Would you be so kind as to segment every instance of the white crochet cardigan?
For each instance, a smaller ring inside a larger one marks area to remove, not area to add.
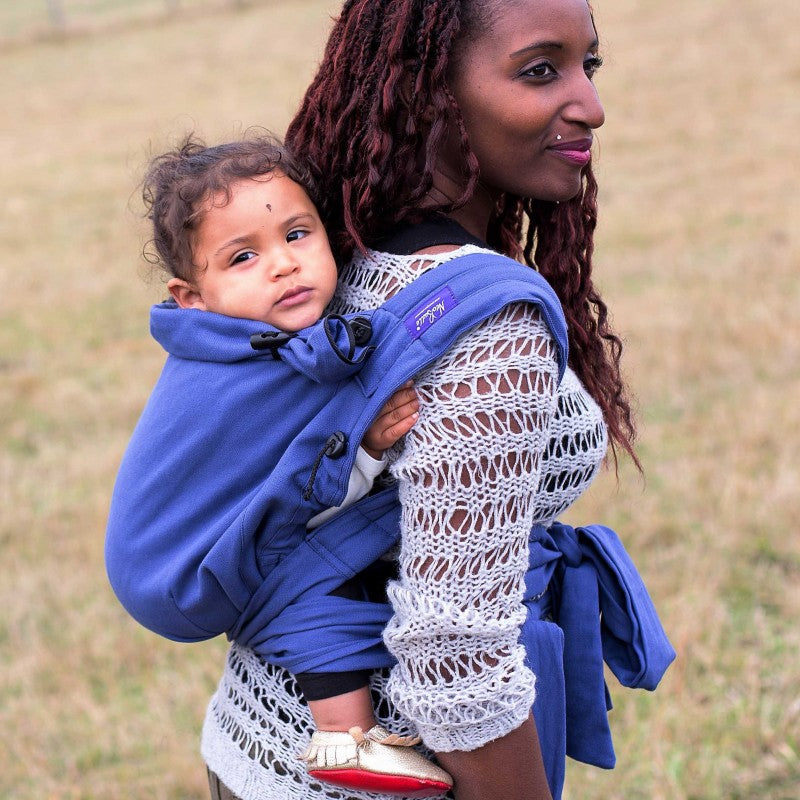
[[[391,476],[398,481],[402,510],[401,524],[400,577],[388,592],[395,612],[385,632],[385,642],[399,663],[389,674],[377,673],[373,680],[378,716],[393,732],[418,732],[431,750],[470,750],[511,731],[526,719],[535,696],[535,678],[523,663],[524,651],[517,639],[525,614],[521,601],[529,532],[534,523],[550,524],[589,486],[605,453],[608,438],[600,410],[570,369],[558,387],[555,346],[546,326],[533,306],[519,305],[506,308],[461,337],[451,350],[414,380],[421,406],[420,420],[389,458]],[[314,725],[293,678],[283,670],[263,664],[251,651],[233,644],[220,685],[209,706],[203,730],[202,753],[210,769],[242,800],[260,800],[376,798],[370,795],[325,786],[309,778],[295,756],[305,745]],[[376,307],[426,269],[479,248],[469,245],[436,256],[401,256],[373,252],[355,259],[343,273],[333,311],[340,313]]]

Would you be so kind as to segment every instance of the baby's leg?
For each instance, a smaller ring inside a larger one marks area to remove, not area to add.
[[[412,748],[420,741],[418,737],[397,735],[382,728],[375,720],[369,684],[369,670],[333,673],[303,673],[294,675],[315,720],[316,728],[306,749],[299,757],[306,762],[308,773],[317,779],[345,788],[409,797],[431,797],[443,794],[451,788],[453,782],[449,774]],[[349,581],[331,594],[358,599],[364,594],[360,582]]]
[[[376,723],[369,688],[364,685],[350,691],[318,699],[307,699],[317,730],[313,732],[308,747],[298,756],[306,762],[308,773],[316,779],[346,788],[409,797],[432,797],[442,795],[452,787],[452,777],[413,748],[421,740],[417,737],[392,734]],[[302,690],[310,681],[313,691],[332,679],[332,686],[346,682],[356,673],[308,673],[297,677]]]
[[[371,696],[367,682],[369,672],[345,672],[341,673],[306,673],[295,676],[305,695],[316,725],[307,749],[298,756],[306,762],[309,774],[320,780],[342,787],[386,794],[419,797],[433,797],[447,792],[452,785],[452,777],[413,748],[420,738],[393,734],[381,727],[375,720]]]
[[[314,719],[317,730],[326,731],[347,731],[356,725],[366,732],[376,724],[369,687],[365,685],[357,689],[344,693],[322,699],[308,701],[308,705]]]
[[[370,671],[365,670],[342,672],[309,672],[296,674],[295,677],[312,713],[318,731],[347,731],[356,725],[366,732],[376,724],[369,687]],[[359,578],[350,578],[330,593],[335,596],[356,600],[366,600],[365,588]]]

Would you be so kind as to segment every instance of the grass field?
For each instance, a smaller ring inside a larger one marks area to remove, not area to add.
[[[15,0],[0,0],[0,45],[24,45],[39,40],[56,40],[60,38],[101,33],[118,26],[128,28],[139,23],[148,24],[170,15],[190,13],[206,13],[234,8],[241,8],[253,3],[265,2],[265,0],[29,0],[22,2]]]
[[[618,482],[608,471],[568,518],[604,522],[619,530],[645,577],[680,656],[655,695],[625,693],[610,679],[618,768],[608,773],[572,765],[568,777],[568,800],[796,800],[800,795],[800,385],[800,205],[797,200],[800,69],[795,41],[800,15],[796,1],[596,0],[595,5],[607,62],[598,79],[609,120],[598,136],[602,213],[597,252],[598,278],[626,341],[626,371],[638,396],[644,481],[625,463]],[[318,59],[336,0],[274,0],[127,26],[119,23],[102,33],[0,48],[3,171],[0,180],[0,432],[0,548],[3,577],[0,588],[0,798],[18,800],[200,799],[207,795],[198,744],[201,716],[220,673],[225,641],[188,646],[167,642],[139,628],[120,608],[106,583],[101,549],[109,496],[123,448],[163,360],[147,329],[147,307],[164,293],[137,258],[144,240],[136,189],[145,161],[192,127],[211,140],[227,139],[253,123],[282,132]]]

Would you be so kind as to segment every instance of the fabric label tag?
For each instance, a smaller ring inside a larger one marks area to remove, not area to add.
[[[408,332],[413,340],[417,339],[437,321],[456,306],[458,302],[449,286],[445,286],[434,295],[430,296],[406,317],[404,322]]]

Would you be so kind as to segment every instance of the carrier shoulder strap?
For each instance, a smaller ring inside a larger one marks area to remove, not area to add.
[[[474,253],[455,258],[426,272],[374,311],[367,314],[371,325],[370,347],[375,349],[358,372],[349,380],[341,382],[331,400],[314,421],[314,429],[319,435],[319,458],[303,492],[305,500],[315,499],[324,507],[339,505],[344,497],[359,445],[366,430],[393,392],[441,356],[459,336],[512,303],[525,302],[535,304],[550,329],[556,344],[560,380],[567,365],[567,336],[566,325],[559,301],[553,290],[535,270],[493,253]]]
[[[399,291],[371,315],[373,334],[370,343],[376,349],[358,376],[368,397],[375,392],[383,377],[410,369],[409,377],[432,362],[448,349],[456,338],[511,303],[528,302],[538,307],[557,344],[560,380],[566,367],[568,354],[566,322],[557,296],[546,280],[533,269],[504,256],[488,252],[460,256],[423,273],[410,284]]]

